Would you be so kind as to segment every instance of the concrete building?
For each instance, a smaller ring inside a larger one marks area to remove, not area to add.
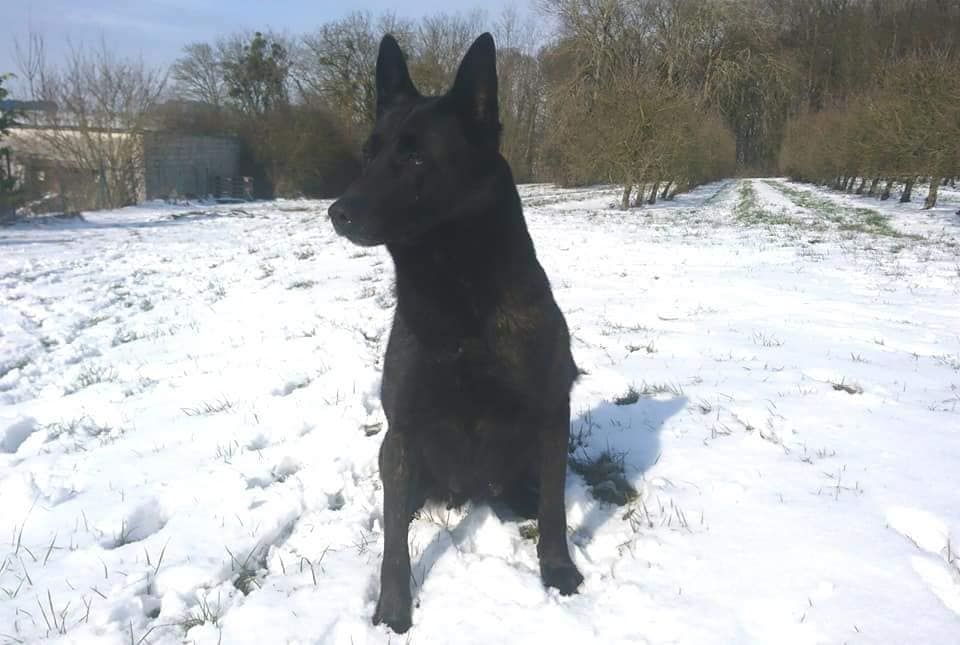
[[[22,192],[32,201],[50,201],[49,207],[41,210],[98,208],[116,203],[116,199],[108,199],[105,193],[120,186],[130,201],[177,198],[245,198],[250,187],[239,174],[240,142],[234,137],[190,135],[160,130],[135,133],[120,131],[94,131],[63,127],[55,128],[37,127],[16,127],[11,130],[8,143]]]
[[[239,172],[240,143],[236,138],[230,137],[189,135],[160,131],[142,134],[144,182],[143,195],[146,200],[167,198],[172,195],[192,197],[212,196],[217,197],[225,196],[240,197],[236,192]]]

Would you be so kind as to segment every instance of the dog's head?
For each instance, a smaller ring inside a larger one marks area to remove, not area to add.
[[[328,210],[336,232],[357,244],[366,246],[410,242],[440,224],[476,212],[498,165],[500,125],[498,115],[495,44],[490,34],[483,34],[472,45],[461,62],[452,87],[446,94],[436,97],[421,97],[411,80],[403,54],[396,40],[388,34],[381,41],[376,68],[376,123],[363,148],[363,173]]]

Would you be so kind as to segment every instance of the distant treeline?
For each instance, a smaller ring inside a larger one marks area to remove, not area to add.
[[[960,175],[960,69],[955,58],[944,52],[933,51],[894,61],[871,73],[870,83],[818,112],[810,110],[796,116],[788,123],[781,153],[781,166],[792,178],[832,185],[836,189],[888,199],[894,186],[902,183],[901,202],[911,201],[913,187],[918,178],[929,179],[929,186],[924,201],[924,208],[935,207],[940,185]]]
[[[567,185],[606,182],[624,185],[622,206],[651,202],[726,175],[783,172],[798,178],[846,186],[857,178],[879,192],[887,182],[956,176],[958,169],[960,3],[941,0],[538,0],[527,17],[510,10],[496,17],[480,13],[441,14],[410,21],[391,14],[356,13],[296,36],[265,32],[228,34],[214,42],[189,44],[169,72],[166,84],[152,109],[168,127],[196,133],[233,133],[244,140],[248,171],[257,175],[264,194],[334,195],[359,171],[358,147],[371,125],[375,97],[373,73],[380,36],[394,33],[407,54],[413,79],[424,95],[445,92],[465,48],[481,31],[491,30],[497,40],[504,153],[519,181],[556,181]]]

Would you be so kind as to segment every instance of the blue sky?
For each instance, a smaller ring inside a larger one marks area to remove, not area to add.
[[[414,17],[443,11],[450,13],[482,6],[491,14],[497,14],[503,6],[523,4],[525,0],[392,0],[355,0],[351,2],[336,2],[328,0],[280,0],[272,2],[245,0],[155,0],[147,1],[127,0],[0,0],[0,73],[16,71],[13,42],[15,38],[23,40],[30,30],[44,35],[49,55],[54,60],[68,49],[68,43],[98,42],[102,37],[111,48],[122,55],[141,56],[150,64],[167,64],[175,58],[183,45],[191,42],[213,40],[219,35],[241,30],[270,28],[291,33],[303,33],[323,22],[342,16],[356,10],[391,11],[403,16]]]

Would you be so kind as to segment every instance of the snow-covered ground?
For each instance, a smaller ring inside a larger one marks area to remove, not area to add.
[[[573,332],[575,360],[587,371],[573,392],[572,449],[579,464],[607,455],[621,464],[640,496],[622,507],[599,502],[580,474],[568,477],[568,518],[573,556],[586,578],[580,594],[565,599],[541,587],[530,526],[482,507],[425,509],[410,527],[415,605],[412,631],[401,639],[372,623],[383,537],[376,455],[383,432],[378,398],[379,370],[393,302],[391,261],[382,249],[362,250],[333,235],[323,202],[297,201],[210,207],[149,206],[87,215],[85,220],[0,228],[0,643],[342,643],[960,643],[960,221],[949,201],[931,214],[772,179],[725,182],[702,188],[665,206],[620,212],[617,190],[563,190],[541,185],[522,188],[532,235]]]

